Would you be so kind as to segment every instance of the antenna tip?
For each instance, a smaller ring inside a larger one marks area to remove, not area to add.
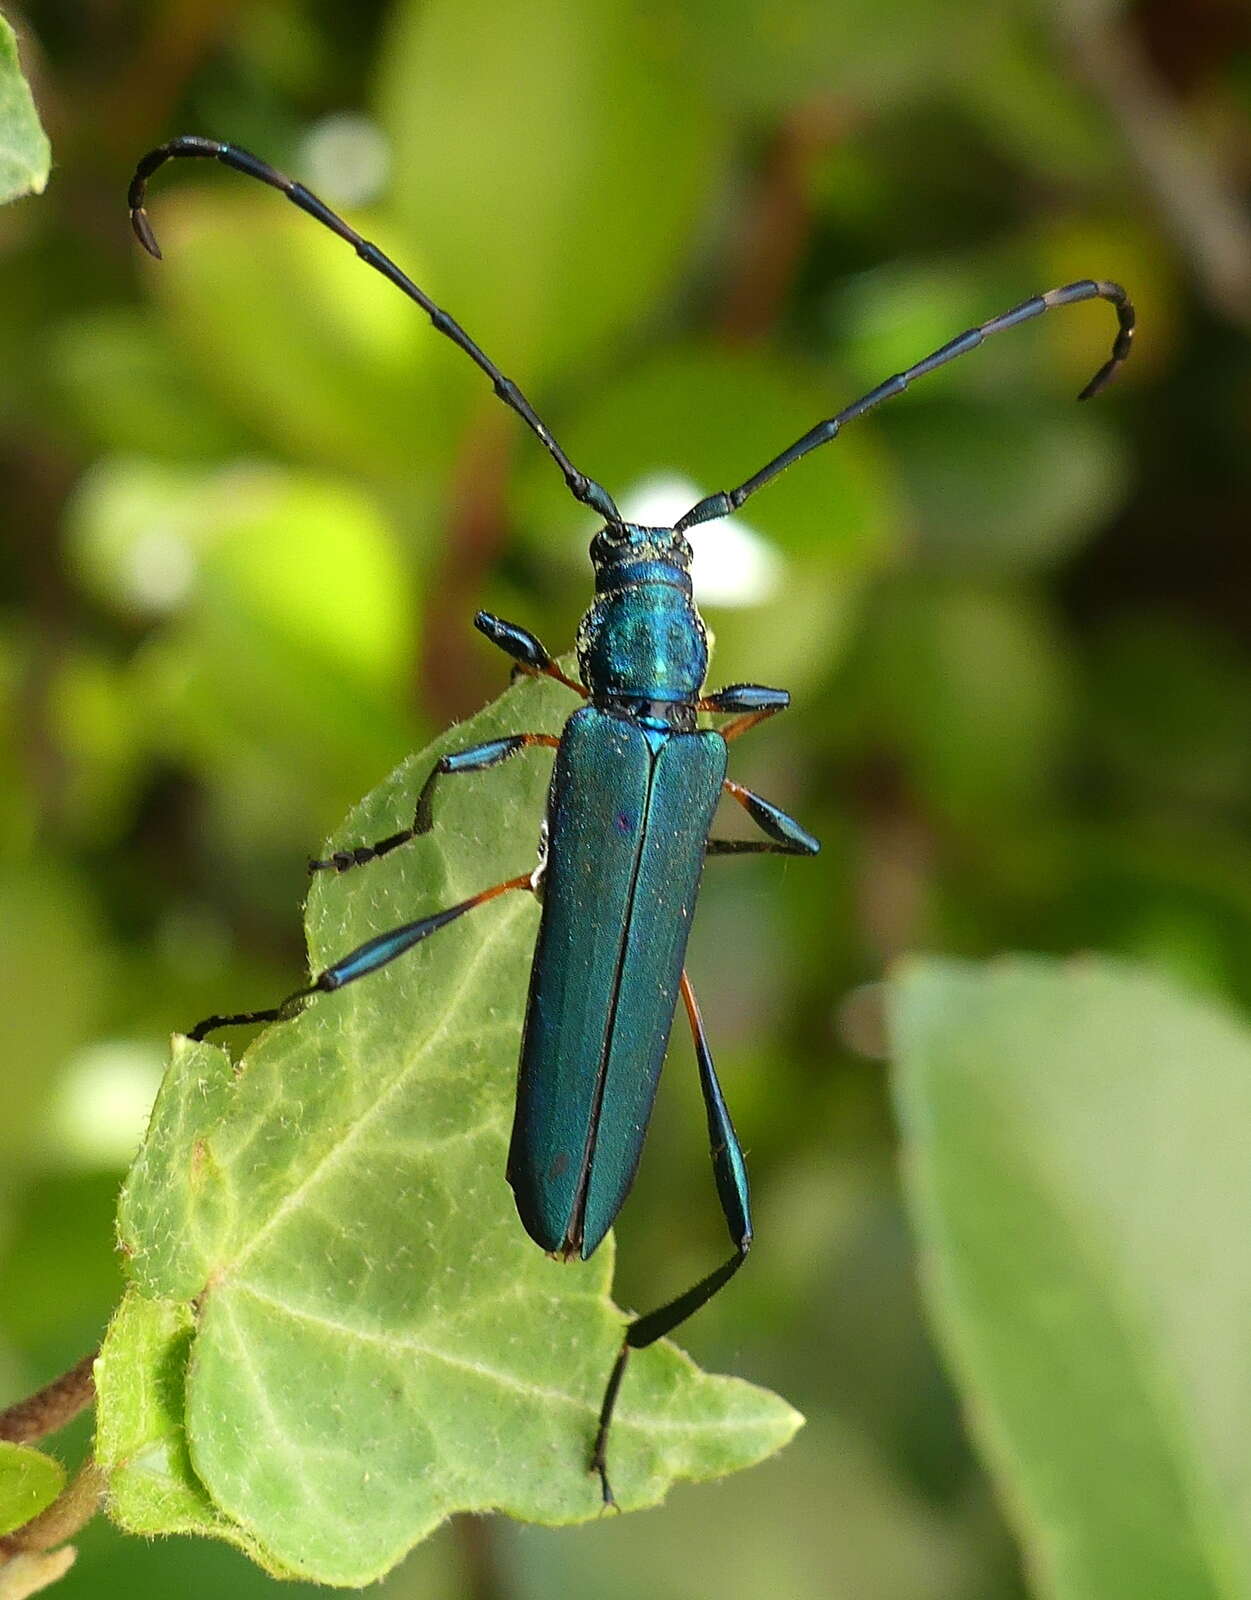
[[[133,230],[138,240],[145,250],[157,260],[162,260],[162,253],[150,224],[146,211],[141,204],[131,209],[131,221]]]
[[[1098,394],[1109,383],[1121,364],[1121,360],[1115,358],[1106,362],[1080,392],[1077,397],[1079,402],[1089,400]]]

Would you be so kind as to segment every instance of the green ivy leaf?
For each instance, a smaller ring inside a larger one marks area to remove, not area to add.
[[[253,1542],[267,1562],[326,1583],[370,1583],[451,1512],[494,1508],[549,1525],[595,1519],[601,1511],[598,1483],[586,1469],[604,1383],[620,1342],[624,1319],[609,1298],[611,1246],[586,1265],[551,1262],[523,1234],[503,1175],[519,1035],[537,907],[520,892],[470,914],[382,973],[318,1001],[295,1022],[267,1030],[235,1066],[221,1048],[181,1040],[123,1197],[120,1228],[136,1293],[151,1307],[115,1324],[103,1362],[155,1395],[154,1364],[181,1375],[148,1410],[146,1441],[164,1438],[163,1483],[142,1505],[113,1503],[123,1523],[150,1532],[188,1523]],[[551,758],[531,752],[500,771],[459,779],[441,792],[433,834],[345,878],[318,878],[308,901],[309,958],[315,971],[376,933],[532,866]],[[635,1356],[623,1386],[612,1443],[613,1486],[623,1509],[655,1504],[676,1478],[708,1479],[755,1462],[787,1442],[801,1420],[784,1402],[739,1380],[705,1376],[671,1344]],[[403,766],[356,810],[330,847],[381,837],[410,817],[419,786],[440,753],[512,730],[556,731],[572,706],[567,690],[527,680]],[[101,1429],[110,1429],[109,1461],[135,1463],[145,1444],[145,1422],[107,1382],[101,1386]]]
[[[187,1363],[195,1335],[195,1316],[191,1305],[146,1299],[129,1290],[114,1318],[94,1370],[97,1398],[95,1460],[109,1477],[108,1507],[113,1519],[132,1532],[147,1535],[177,1533],[216,1536],[241,1548],[276,1578],[297,1576],[215,1506],[191,1464],[183,1421]]]
[[[1246,1158],[1246,1129],[1251,1123],[1251,1037],[1227,1012],[1140,971],[1107,963],[1016,959],[987,968],[939,961],[909,963],[891,987],[891,1025],[911,1208],[922,1246],[931,1310],[978,1434],[1024,1544],[1038,1595],[1058,1600],[1234,1600],[1251,1595],[1251,1464],[1245,1443],[1251,1430],[1251,1270],[1251,1169]]]
[[[7,1534],[29,1522],[55,1500],[65,1484],[65,1471],[59,1462],[41,1452],[26,1445],[0,1440],[0,1535]]]
[[[0,204],[30,193],[43,193],[50,169],[50,146],[40,124],[30,91],[21,71],[16,38],[12,27],[0,16]]]

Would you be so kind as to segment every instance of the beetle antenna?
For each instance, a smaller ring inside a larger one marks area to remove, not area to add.
[[[602,486],[576,469],[515,383],[510,381],[448,313],[431,300],[385,253],[364,238],[305,187],[240,147],[195,136],[181,136],[151,151],[139,161],[128,192],[131,222],[140,244],[158,260],[162,255],[145,209],[145,193],[148,180],[167,160],[182,158],[210,158],[277,189],[302,210],[350,244],[362,261],[382,274],[427,313],[434,327],[468,355],[489,379],[497,396],[525,422],[556,462],[573,497],[593,510],[610,524],[619,525],[622,519],[613,499]]]
[[[818,424],[734,490],[717,492],[700,501],[675,524],[678,531],[731,514],[750,496],[799,459],[836,437],[844,425],[904,391],[914,380],[977,348],[988,338],[1055,308],[1096,298],[1108,301],[1115,309],[1119,326],[1109,358],[1078,395],[1079,401],[1091,398],[1108,384],[1130,353],[1135,324],[1135,310],[1125,290],[1117,282],[1081,280],[1027,300],[1013,309],[959,335],[911,367],[891,377],[834,416]]]

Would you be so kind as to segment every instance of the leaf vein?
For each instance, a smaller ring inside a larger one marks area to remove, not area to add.
[[[440,1026],[427,1035],[375,1101],[332,1142],[299,1183],[284,1196],[265,1221],[240,1248],[232,1263],[233,1268],[242,1265],[260,1244],[301,1201],[306,1194],[349,1152],[359,1138],[389,1107],[395,1096],[408,1086],[417,1067],[446,1033],[446,1021],[441,1021]],[[443,1019],[455,1015],[460,1004],[498,940],[516,915],[505,912],[496,922],[466,965],[464,973],[443,1012]],[[483,1131],[489,1124],[479,1123],[469,1134]]]

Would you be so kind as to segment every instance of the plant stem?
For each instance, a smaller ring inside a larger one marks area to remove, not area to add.
[[[452,1518],[452,1526],[460,1551],[463,1566],[465,1594],[473,1600],[505,1600],[508,1590],[501,1563],[494,1525],[488,1518],[472,1514],[462,1514]]]
[[[97,1348],[80,1360],[74,1367],[34,1394],[0,1412],[0,1440],[17,1443],[31,1443],[66,1425],[94,1400],[92,1369],[98,1352]]]

